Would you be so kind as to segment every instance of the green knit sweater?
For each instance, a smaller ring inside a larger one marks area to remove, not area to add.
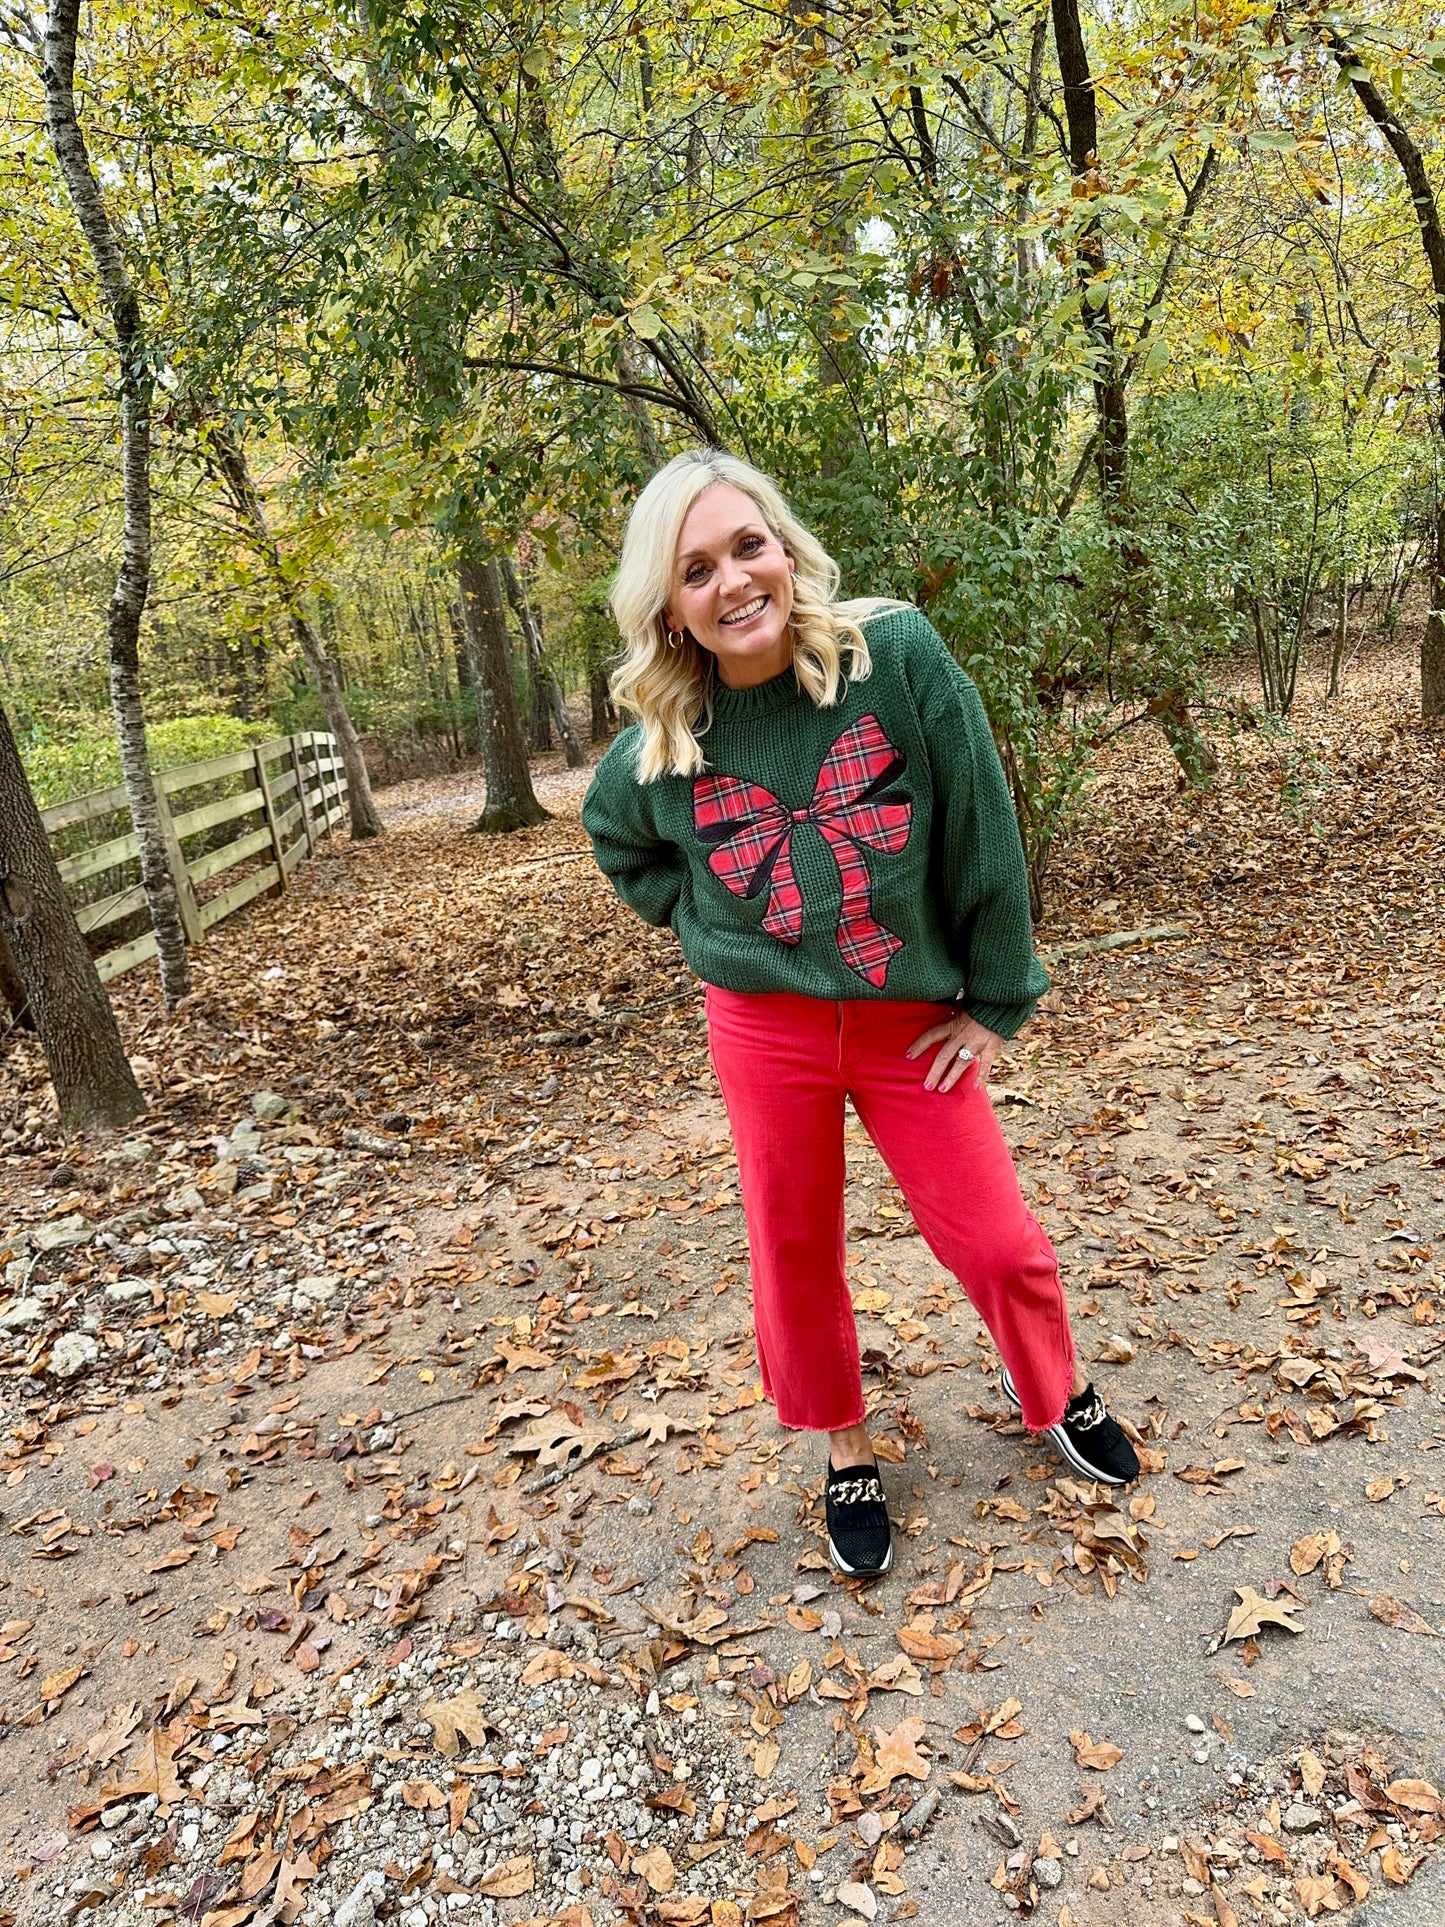
[[[868,678],[847,682],[835,707],[820,708],[800,689],[792,672],[742,691],[713,682],[703,775],[641,783],[635,774],[640,725],[622,732],[597,767],[582,813],[599,864],[624,900],[647,921],[674,929],[689,967],[708,984],[745,993],[792,992],[821,999],[960,1000],[982,1025],[1009,1038],[1026,1023],[1049,981],[1032,950],[1026,870],[1005,777],[978,692],[919,610],[882,611],[864,624],[873,666]]]

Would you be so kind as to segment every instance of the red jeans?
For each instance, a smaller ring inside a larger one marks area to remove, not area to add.
[[[930,1250],[963,1286],[1015,1381],[1027,1425],[1039,1431],[1058,1421],[1070,1397],[1074,1351],[1055,1253],[1022,1197],[1011,1157],[988,1098],[971,1072],[947,1094],[923,1090],[933,1048],[910,1061],[906,1050],[924,1030],[941,1021],[948,1008],[931,1003],[821,1000],[789,993],[747,994],[707,988],[710,1054],[731,1120],[749,1238],[757,1347],[765,1388],[785,1426],[833,1432],[864,1419],[858,1340],[845,1271],[844,1142],[845,1095],[894,1176]]]

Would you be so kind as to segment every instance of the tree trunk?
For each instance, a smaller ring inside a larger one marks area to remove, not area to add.
[[[586,758],[567,710],[564,693],[546,655],[540,616],[528,597],[521,575],[511,557],[503,556],[501,566],[508,597],[522,630],[531,667],[534,687],[542,696],[563,746],[567,768],[585,768]]]
[[[644,371],[632,338],[623,333],[619,338],[616,355],[618,371],[625,385],[622,399],[632,419],[640,457],[650,475],[666,464],[668,456],[656,432],[647,400],[633,389],[644,380]]]
[[[145,1112],[146,1105],[123,1049],[111,1007],[70,907],[5,711],[0,706],[0,942],[11,954],[52,1075],[62,1126],[71,1130],[121,1126]]]
[[[552,730],[551,708],[536,658],[529,647],[524,652],[527,672],[529,701],[528,734],[531,754],[554,749]]]
[[[1445,495],[1437,504],[1434,522],[1434,562],[1431,574],[1431,606],[1421,646],[1422,715],[1429,718],[1445,715]]]
[[[346,703],[341,670],[306,609],[298,586],[289,574],[250,471],[243,445],[226,422],[213,418],[204,423],[201,433],[201,448],[225,486],[244,535],[262,558],[273,588],[285,610],[296,641],[317,684],[330,732],[336,737],[347,777],[349,828],[353,841],[379,836],[383,829],[373,798],[364,752]]]
[[[477,729],[474,679],[470,646],[459,598],[448,603],[448,618],[452,637],[460,703],[463,710],[469,706],[471,710],[470,728],[467,733],[466,748],[473,752],[479,752],[480,746]],[[470,706],[466,702],[467,697],[471,697]]]
[[[31,1031],[35,1028],[28,997],[13,954],[0,927],[0,1016],[8,1011],[10,1029],[22,1028]],[[5,1033],[0,1030],[0,1040]]]
[[[1158,660],[1153,588],[1147,558],[1140,547],[1130,490],[1127,373],[1118,350],[1105,276],[1107,262],[1102,223],[1092,215],[1080,230],[1076,250],[1083,319],[1095,352],[1094,393],[1098,417],[1097,465],[1106,518],[1117,534],[1124,571],[1123,590]],[[1071,171],[1083,182],[1098,169],[1097,103],[1076,0],[1051,0],[1056,48],[1063,88]],[[1175,756],[1186,784],[1207,785],[1218,774],[1219,758],[1192,718],[1184,689],[1166,673],[1163,686],[1148,704]],[[1207,160],[1197,188],[1201,191],[1212,169]],[[1186,197],[1186,220],[1195,194]]]
[[[493,557],[483,561],[468,553],[459,563],[459,585],[477,698],[478,726],[486,790],[485,808],[471,828],[478,833],[504,832],[540,823],[548,817],[534,795],[518,711],[503,604],[501,574]]]
[[[1340,38],[1333,26],[1322,29],[1329,50],[1394,154],[1407,183],[1431,277],[1436,323],[1436,466],[1429,611],[1421,647],[1421,714],[1427,718],[1445,715],[1445,232],[1440,217],[1438,203],[1419,150],[1374,83],[1358,52]]]
[[[124,783],[140,854],[142,880],[156,940],[163,993],[168,1009],[191,991],[185,925],[159,809],[146,740],[139,667],[139,635],[148,595],[151,562],[150,409],[152,378],[139,299],[130,281],[87,152],[74,101],[74,76],[80,0],[56,0],[47,19],[43,61],[48,127],[60,172],[90,250],[108,308],[119,352],[124,530],[122,564],[107,614],[111,693]]]
[[[589,674],[590,740],[595,745],[608,742],[616,732],[617,720],[610,687],[610,675],[605,665],[595,664]]]

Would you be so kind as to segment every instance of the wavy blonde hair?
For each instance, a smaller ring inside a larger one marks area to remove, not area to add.
[[[836,705],[845,675],[857,681],[871,673],[869,650],[859,623],[890,602],[882,598],[837,601],[841,569],[792,512],[775,483],[751,465],[717,446],[679,454],[651,479],[633,506],[609,598],[628,653],[610,683],[616,700],[640,718],[643,739],[635,767],[640,781],[647,782],[668,774],[691,776],[703,769],[706,757],[698,737],[708,727],[713,658],[685,632],[680,648],[669,646],[663,612],[673,587],[673,569],[683,524],[695,501],[714,485],[729,484],[747,495],[795,565],[791,628],[793,635],[792,668],[801,689],[820,707]]]

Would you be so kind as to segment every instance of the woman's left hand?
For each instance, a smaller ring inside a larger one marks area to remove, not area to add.
[[[924,1080],[924,1089],[948,1091],[977,1065],[977,1085],[981,1090],[987,1086],[994,1061],[1005,1040],[980,1024],[961,1009],[953,1018],[922,1033],[908,1050],[907,1055],[912,1060],[933,1045],[941,1045]]]

